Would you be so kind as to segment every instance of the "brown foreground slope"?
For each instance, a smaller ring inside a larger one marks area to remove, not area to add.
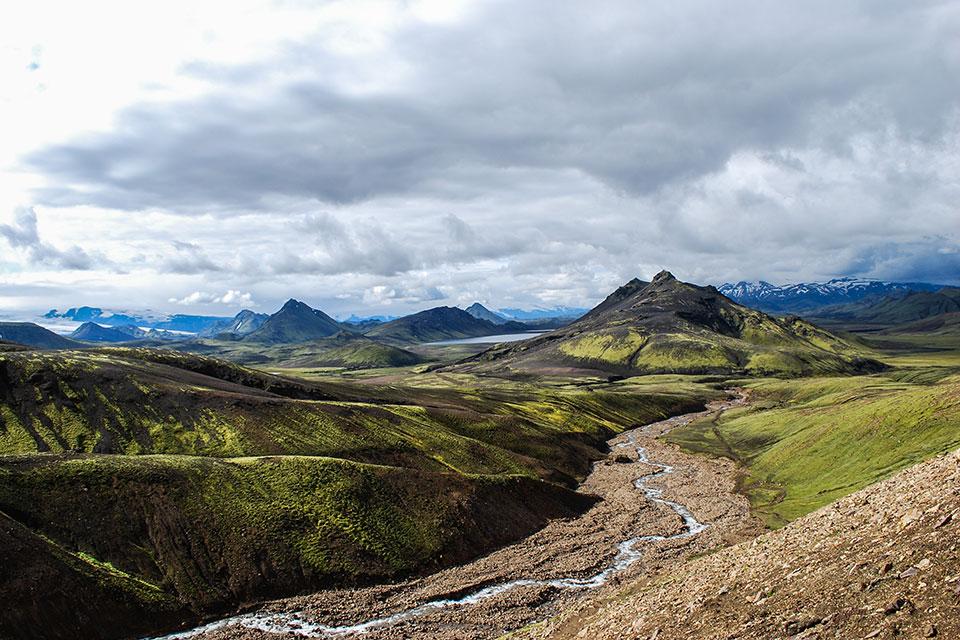
[[[588,602],[542,626],[520,633],[521,637],[553,638],[714,639],[960,637],[960,451],[922,463],[829,505],[777,531],[671,569],[669,573],[653,573],[633,583],[615,596]]]

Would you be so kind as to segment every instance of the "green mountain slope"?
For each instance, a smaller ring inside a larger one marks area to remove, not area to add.
[[[702,287],[680,282],[667,272],[662,272],[649,284],[635,280],[622,287],[596,308],[574,323],[533,339],[496,347],[459,366],[463,370],[514,372],[556,372],[580,370],[623,375],[658,373],[710,373],[794,376],[816,373],[851,373],[881,369],[882,365],[866,357],[857,347],[834,335],[796,317],[781,319],[738,305],[717,292],[714,287]]]

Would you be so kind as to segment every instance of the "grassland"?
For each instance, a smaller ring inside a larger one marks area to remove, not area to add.
[[[668,439],[688,450],[729,457],[741,463],[746,471],[740,484],[754,506],[771,527],[777,527],[930,456],[960,447],[960,352],[955,341],[932,348],[920,337],[902,337],[895,343],[888,340],[871,342],[885,360],[896,368],[871,376],[810,378],[790,381],[765,379],[740,382],[754,396],[750,407],[728,412],[718,419],[695,422],[668,435]]]

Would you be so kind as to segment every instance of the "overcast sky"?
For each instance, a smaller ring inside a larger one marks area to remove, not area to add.
[[[662,268],[700,284],[759,278],[780,283],[845,276],[960,283],[960,2],[714,1],[625,2],[498,1],[313,2],[298,0],[33,2],[0,7],[0,314],[83,304],[200,313],[231,313],[242,307],[270,312],[291,296],[334,313],[400,313],[443,304],[486,303],[492,307],[589,306],[633,276],[649,277]]]

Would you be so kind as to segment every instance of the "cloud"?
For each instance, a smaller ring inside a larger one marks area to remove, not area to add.
[[[196,291],[181,298],[170,298],[168,302],[179,305],[188,306],[216,304],[220,304],[228,306],[243,307],[253,307],[257,306],[250,293],[242,293],[238,290],[232,289],[221,295],[211,294],[206,292]]]
[[[238,288],[270,306],[292,296],[321,300],[335,310],[390,305],[393,312],[443,300],[483,299],[500,306],[587,305],[633,276],[649,277],[662,267],[704,284],[755,277],[783,283],[851,274],[958,282],[952,250],[960,243],[960,82],[960,5],[946,2],[810,2],[800,6],[737,0],[720,5],[697,0],[650,6],[615,0],[599,6],[533,0],[522,4],[495,1],[469,4],[445,20],[425,20],[405,3],[385,3],[379,18],[364,14],[326,22],[317,8],[316,32],[277,33],[267,52],[239,65],[197,58],[180,73],[190,92],[131,104],[117,112],[109,130],[85,130],[23,156],[19,165],[39,178],[37,205],[75,222],[46,241],[101,250],[115,271],[127,270],[130,290],[165,285],[161,301]],[[49,265],[84,262],[80,249],[34,256]],[[21,242],[31,228],[16,224],[2,228],[8,242]]]
[[[4,224],[0,225],[0,234],[12,248],[24,251],[29,261],[35,264],[53,266],[58,268],[76,270],[88,270],[93,268],[94,261],[87,252],[75,245],[62,249],[57,248],[41,240],[38,229],[36,210],[29,207],[18,207],[14,213],[14,220],[12,225]]]

